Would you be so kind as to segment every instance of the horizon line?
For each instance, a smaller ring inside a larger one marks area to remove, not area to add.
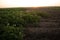
[[[46,7],[60,7],[60,6],[38,6],[36,7],[0,7],[1,8],[35,8]]]

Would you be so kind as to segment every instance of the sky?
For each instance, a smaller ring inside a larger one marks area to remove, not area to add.
[[[0,0],[0,8],[13,7],[35,7],[48,6],[60,6],[60,0]]]

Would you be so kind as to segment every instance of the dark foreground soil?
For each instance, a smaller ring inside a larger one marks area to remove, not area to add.
[[[46,12],[52,15],[53,16],[51,16],[48,18],[44,18],[42,17],[40,21],[40,26],[38,27],[26,27],[24,30],[24,37],[23,35],[24,40],[60,40],[60,8],[41,8],[37,9],[39,11]]]

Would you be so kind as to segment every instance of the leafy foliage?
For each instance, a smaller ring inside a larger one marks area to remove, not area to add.
[[[23,38],[23,27],[32,27],[30,26],[34,27],[38,27],[38,26],[40,22],[40,18],[44,16],[45,17],[48,15],[43,13],[33,11],[29,12],[30,11],[26,12],[26,9],[22,8],[18,9],[19,8],[15,9],[17,8],[11,8],[13,9],[6,8],[8,9],[0,9],[0,40],[22,40]]]
[[[30,24],[33,24],[34,25],[38,23],[40,19],[40,17],[36,15],[31,14],[33,13],[28,13],[24,11],[26,9],[22,10],[24,9],[0,9],[0,39],[3,40],[22,40],[23,38],[23,27],[25,27]]]

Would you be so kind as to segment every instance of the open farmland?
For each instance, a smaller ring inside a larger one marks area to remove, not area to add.
[[[0,40],[60,40],[59,36],[60,38],[60,7],[40,7],[38,8],[0,8]]]

